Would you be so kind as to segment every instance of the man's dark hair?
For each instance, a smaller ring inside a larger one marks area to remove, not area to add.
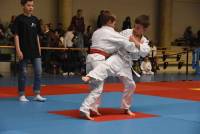
[[[27,2],[31,1],[35,1],[33,0],[21,0],[21,5],[24,6]]]
[[[116,20],[116,16],[111,13],[110,11],[106,10],[105,10],[102,16],[102,23],[103,27],[105,25],[110,21],[112,22]]]
[[[137,17],[136,16],[135,23],[135,24],[139,24],[143,26],[145,28],[147,28],[150,24],[149,20],[149,16],[145,15],[141,15]]]

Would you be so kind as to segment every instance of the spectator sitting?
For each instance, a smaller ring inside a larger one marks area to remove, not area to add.
[[[85,56],[86,54],[83,48],[84,48],[84,41],[83,37],[85,29],[84,19],[83,15],[83,11],[82,9],[78,9],[77,12],[77,14],[76,15],[72,17],[72,19],[70,27],[73,27],[75,32],[76,37],[77,35],[76,42],[77,43],[74,43],[76,47],[81,49],[80,54],[81,55]]]
[[[157,72],[157,70],[159,70],[158,60],[157,55],[157,48],[151,40],[149,43],[150,49],[151,47],[150,52],[150,58],[151,56],[150,60],[152,64],[152,70],[153,72]]]
[[[0,28],[2,31],[3,33],[5,30],[4,25],[2,23],[0,19]]]
[[[50,69],[47,71],[51,73],[55,73],[57,74],[61,72],[61,61],[60,63],[62,56],[62,55],[60,51],[52,50],[48,51],[48,52],[50,56],[47,56],[51,58],[48,58],[48,62],[51,62],[48,65],[50,64]],[[61,40],[61,38],[58,32],[59,31],[54,31],[53,36],[52,35],[51,40],[49,44],[49,47],[53,47],[58,48],[60,46],[61,42],[60,38]]]
[[[59,47],[60,41],[60,35],[58,31],[54,31],[52,36],[51,39],[49,46],[52,47]]]
[[[74,31],[73,27],[69,27],[67,31],[64,36],[63,41],[63,45],[61,47],[67,48],[68,47],[73,47],[74,44],[73,41],[74,36],[75,38]]]
[[[193,27],[189,26],[185,29],[184,35],[183,36],[188,46],[189,45],[193,45],[194,41],[194,36],[193,35],[192,28]]]
[[[41,29],[45,28],[44,27],[44,21],[41,19],[39,19],[40,30]]]
[[[2,23],[1,24],[1,19],[0,21],[0,41],[3,41],[5,38],[5,29]]]
[[[8,27],[6,30],[4,35],[5,35],[7,45],[8,44],[13,44],[14,42],[14,35],[12,33],[10,28]]]
[[[11,19],[8,27],[11,29],[13,25],[16,18],[16,16],[14,15],[10,17],[12,18]]]
[[[66,52],[68,53],[63,53],[62,58],[61,66],[63,71],[63,76],[67,76],[67,75],[71,76],[77,74],[81,73],[80,72],[81,67],[80,66],[82,65],[80,56],[80,52],[78,51],[74,51],[71,49],[70,49]],[[76,42],[77,38],[75,35],[74,27],[70,26],[65,34],[65,36],[63,38],[63,42],[62,46],[59,47],[62,47],[67,48],[76,47],[74,42]],[[75,39],[76,37],[76,41]]]
[[[196,41],[198,46],[200,46],[200,30],[198,30],[197,33]]]
[[[51,30],[50,32],[49,24],[45,24],[44,26],[43,24],[42,31],[42,35],[41,33],[40,38],[41,46],[44,47],[50,47],[50,43],[51,45],[53,41],[54,34]],[[51,70],[51,69],[49,65],[52,60],[53,54],[53,52],[49,50],[43,50],[41,55],[42,57],[43,63],[43,67],[45,72],[54,72],[49,70]]]
[[[5,43],[8,44],[12,44],[13,46],[14,42],[14,36],[12,32],[11,31],[13,25],[15,20],[16,16],[13,15],[11,18],[10,23],[9,22],[8,27],[7,25],[5,29],[4,29]]]
[[[53,24],[51,23],[47,24],[49,25],[49,28],[51,32],[54,32],[55,31],[53,27]]]
[[[87,47],[89,51],[92,41],[91,43],[92,33],[93,35],[92,27],[89,25],[87,28],[86,33],[84,35],[84,46],[86,49]]]
[[[41,46],[45,47],[49,47],[49,43],[50,44],[53,37],[53,33],[54,32],[50,31],[49,25],[47,24],[46,23],[43,27],[41,37],[40,35]]]
[[[57,25],[57,29],[56,27],[55,31],[58,31],[59,35],[62,36],[64,35],[65,31],[64,29],[63,31],[63,24],[62,23],[58,23]]]
[[[142,74],[149,74],[153,75],[155,73],[151,71],[152,69],[151,63],[148,58],[149,57],[145,57],[144,60],[143,62],[142,60],[141,67],[140,65],[142,72]]]

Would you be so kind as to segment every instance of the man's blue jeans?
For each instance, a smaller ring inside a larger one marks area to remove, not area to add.
[[[25,59],[24,59],[20,61],[19,62],[19,66],[18,83],[18,87],[19,95],[23,95],[25,94],[25,90],[27,78],[27,64],[28,64],[30,60],[31,62],[33,66],[34,76],[34,80],[33,89],[35,94],[39,94],[40,93],[41,81],[42,67],[41,62],[41,58],[36,58],[29,60]]]

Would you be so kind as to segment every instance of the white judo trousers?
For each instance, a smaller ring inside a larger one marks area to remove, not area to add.
[[[81,111],[87,114],[91,114],[89,112],[89,110],[96,111],[97,111],[98,108],[100,104],[100,96],[102,93],[103,89],[104,81],[99,82],[101,83],[97,83],[93,81],[89,84],[91,90],[90,94],[87,96],[82,104],[81,108],[80,106],[80,111]],[[99,65],[104,63],[105,61],[105,56],[98,54],[90,54],[87,56],[86,63],[86,73],[88,73]]]
[[[94,65],[96,67],[91,71],[89,72],[87,76],[89,76],[95,79],[93,82],[92,80],[90,85],[92,89],[90,93],[85,99],[81,106],[80,111],[81,111],[87,114],[91,114],[89,113],[90,111],[88,110],[96,111],[98,108],[100,104],[100,98],[103,91],[104,80],[109,76],[118,76],[123,84],[124,85],[124,89],[122,98],[121,107],[123,109],[129,109],[131,105],[132,101],[132,94],[133,94],[136,87],[135,83],[132,77],[132,74],[130,66],[122,60],[119,56],[120,55],[113,55],[105,61],[100,62],[100,64],[98,64],[98,63]]]
[[[122,109],[129,109],[131,106],[132,100],[132,96],[136,87],[135,83],[132,77],[132,73],[131,68],[127,62],[122,59],[119,55],[116,54],[107,59],[106,61],[98,66],[87,74],[87,76],[89,76],[95,79],[95,84],[96,84],[93,90],[95,93],[99,93],[94,95],[96,98],[98,100],[103,90],[101,86],[102,82],[109,76],[115,76],[119,77],[124,86],[124,89],[122,97],[121,106]],[[87,100],[86,98],[85,103],[88,104],[92,102],[92,100]],[[96,106],[100,105],[98,104],[94,105]],[[93,100],[95,100],[94,98]]]

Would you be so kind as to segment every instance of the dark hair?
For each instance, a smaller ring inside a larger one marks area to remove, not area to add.
[[[87,30],[86,31],[88,32],[90,30],[91,26],[90,24],[88,27],[87,25]]]
[[[149,16],[145,15],[141,15],[137,17],[136,16],[135,23],[135,24],[139,24],[143,26],[145,28],[147,28],[150,24],[149,20]]]
[[[104,10],[102,10],[101,9],[100,14],[103,14],[104,12]]]
[[[48,24],[43,25],[46,26],[49,28],[50,28],[50,25]]]
[[[77,12],[78,13],[84,11],[82,9],[78,9]]]
[[[129,20],[131,20],[130,16],[128,16],[124,19],[127,20],[131,21]]]
[[[71,24],[67,29],[67,31],[73,31],[75,29]]]
[[[24,6],[27,2],[31,1],[35,1],[33,0],[21,0],[21,5]]]
[[[110,20],[112,22],[116,20],[116,16],[111,13],[110,11],[106,10],[105,10],[102,16],[102,25],[106,25]]]

